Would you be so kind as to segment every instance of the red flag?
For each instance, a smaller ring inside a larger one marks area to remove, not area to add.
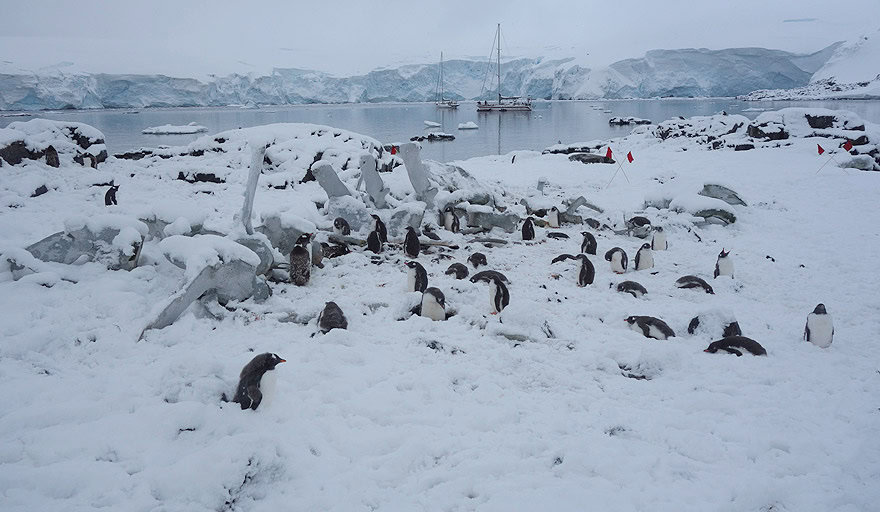
[[[608,147],[606,153],[606,158],[611,159],[612,157],[612,151],[610,147]]]
[[[821,145],[817,144],[818,152],[819,155],[822,155],[825,151],[823,147]]]
[[[850,151],[851,151],[853,147],[852,143],[851,143],[848,139],[844,145],[843,144],[843,149],[844,149],[849,152]]]
[[[627,158],[630,163],[632,163],[634,159],[632,155],[631,151],[627,153]]]
[[[397,153],[397,147],[392,145],[391,148],[391,154],[394,155]]]

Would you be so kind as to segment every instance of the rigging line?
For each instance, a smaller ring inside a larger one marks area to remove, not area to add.
[[[481,87],[481,91],[480,96],[482,97],[485,91],[486,84],[489,74],[491,68],[492,60],[492,56],[495,52],[497,36],[497,28],[496,30],[496,34],[494,35],[492,44],[486,66],[486,71],[484,75],[484,79]]]

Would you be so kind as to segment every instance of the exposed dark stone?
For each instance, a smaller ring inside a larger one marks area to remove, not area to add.
[[[858,146],[865,145],[869,143],[869,138],[865,135],[863,135],[859,137],[850,141],[854,146]]]
[[[312,181],[316,181],[316,179],[310,168],[308,168],[304,176],[300,181],[300,183],[304,183]]]
[[[57,151],[54,146],[50,145],[44,151],[46,158],[46,162],[48,166],[56,168],[60,167],[60,163],[59,158]]]
[[[612,164],[616,162],[612,159],[605,156],[591,153],[574,153],[569,155],[569,160],[575,162],[580,162],[585,164],[598,163]]]
[[[10,164],[13,165],[18,165],[25,159],[36,159],[40,157],[28,149],[23,141],[15,141],[4,147],[0,148],[0,156]]]
[[[585,146],[569,146],[561,148],[546,149],[542,151],[542,154],[561,154],[584,153],[589,153],[593,149],[597,149],[601,146],[597,146],[593,147]]]
[[[95,156],[88,154],[77,154],[74,158],[75,162],[83,166],[86,166],[97,169],[98,160]]]
[[[750,124],[747,129],[748,136],[755,138],[759,138],[767,140],[784,140],[789,138],[789,133],[784,130],[784,128],[780,127],[778,132],[766,132],[761,129],[767,127],[767,125],[758,126]]]
[[[133,160],[139,160],[147,156],[152,156],[153,152],[149,150],[142,150],[136,151],[123,153],[119,153],[114,155],[116,159]]]
[[[455,136],[450,134],[440,133],[430,133],[423,136],[417,136],[411,137],[411,141],[449,141],[455,140]]]
[[[735,152],[736,151],[742,151],[751,150],[755,148],[756,147],[752,144],[739,144],[734,147]]]
[[[48,187],[47,189],[46,185],[42,185],[36,189],[35,190],[31,195],[30,197],[37,197],[41,195],[46,194],[48,191]]]
[[[831,128],[835,120],[836,120],[834,116],[829,115],[825,115],[813,116],[807,113],[805,116],[810,127],[816,129],[824,129]]]
[[[178,175],[176,179],[190,183],[202,182],[219,183],[225,183],[225,180],[216,176],[214,173],[196,173],[190,177],[186,176],[181,170]]]
[[[626,125],[644,125],[651,124],[651,121],[646,119],[641,119],[633,117],[612,117],[609,121],[609,125],[625,126]]]
[[[104,144],[104,139],[97,139],[94,141],[83,135],[74,127],[68,127],[68,131],[71,137],[77,145],[83,149],[87,149],[94,144]]]
[[[194,150],[187,154],[190,156],[196,157],[200,157],[204,155],[204,150],[200,149],[198,150]]]

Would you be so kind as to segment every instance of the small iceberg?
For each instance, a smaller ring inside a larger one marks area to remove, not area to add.
[[[441,125],[442,124],[437,122],[426,120],[425,119],[424,123],[426,126],[431,127],[440,127]]]
[[[168,124],[160,126],[146,128],[141,132],[144,134],[163,135],[172,134],[194,134],[208,131],[207,127],[199,125],[193,122],[188,124],[189,125],[177,126]]]
[[[469,122],[458,124],[458,128],[459,130],[472,129],[478,129],[478,125],[471,121],[467,121]]]

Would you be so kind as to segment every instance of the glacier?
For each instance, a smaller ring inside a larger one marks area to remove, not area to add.
[[[372,102],[421,102],[434,100],[438,63],[374,70],[366,74],[343,77],[319,71],[290,68],[275,68],[269,75],[235,74],[205,79],[154,75],[66,72],[60,69],[37,73],[6,69],[0,70],[0,110],[27,110],[265,105]],[[651,50],[639,58],[622,60],[608,66],[592,68],[580,64],[573,58],[518,58],[504,62],[501,80],[503,94],[526,96],[537,99],[571,99],[681,97],[714,97],[744,95],[759,89],[784,89],[805,86],[834,53],[837,44],[808,55],[759,48]],[[488,99],[497,94],[497,90],[483,91],[483,83],[493,84],[486,61],[460,59],[443,62],[447,97],[458,100]]]

